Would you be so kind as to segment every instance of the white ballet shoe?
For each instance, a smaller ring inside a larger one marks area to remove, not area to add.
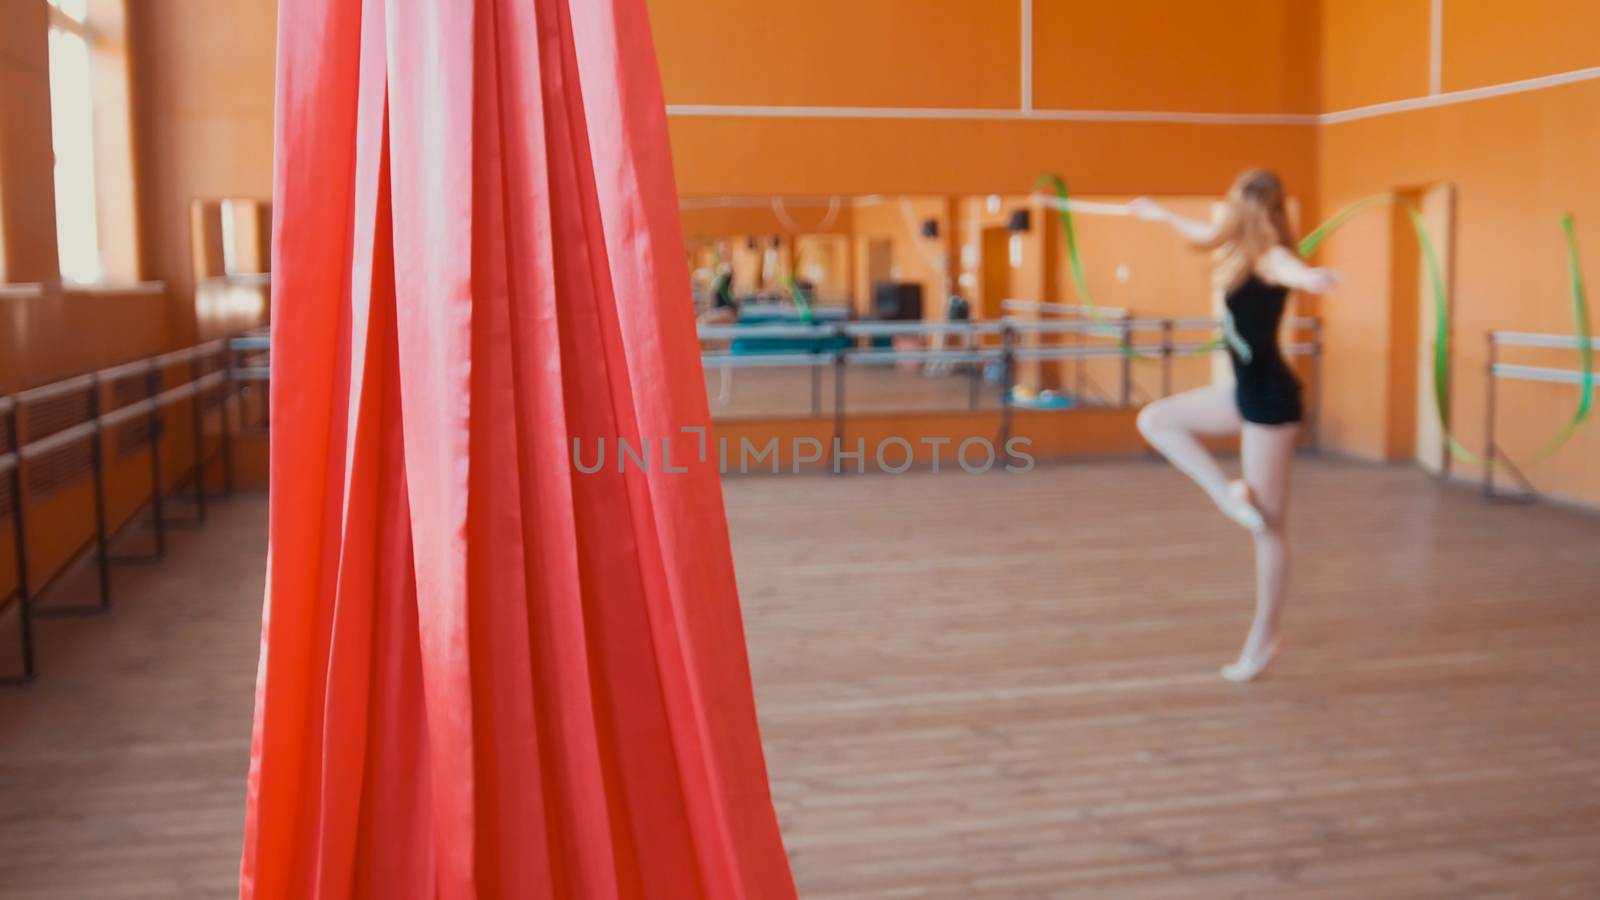
[[[1265,670],[1275,657],[1281,644],[1275,638],[1262,652],[1250,657],[1241,656],[1238,661],[1221,667],[1221,675],[1225,680],[1236,683],[1244,683],[1254,680]]]
[[[1226,494],[1219,503],[1220,508],[1230,518],[1251,532],[1265,531],[1266,523],[1263,515],[1252,499],[1248,485],[1243,480],[1236,480],[1229,483]]]

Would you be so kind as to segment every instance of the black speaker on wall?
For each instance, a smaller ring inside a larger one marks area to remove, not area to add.
[[[923,317],[923,292],[921,283],[913,283],[884,281],[875,283],[873,287],[873,308],[875,318],[882,320],[899,321],[920,321]]]
[[[926,219],[921,226],[921,233],[924,238],[932,239],[939,237],[939,222],[935,219]]]

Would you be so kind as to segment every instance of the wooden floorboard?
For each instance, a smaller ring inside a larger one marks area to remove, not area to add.
[[[1470,490],[1439,485],[1415,470],[1317,459],[1299,465],[1292,518],[1295,567],[1284,654],[1260,683],[1229,685],[1215,671],[1236,651],[1250,617],[1249,541],[1170,468],[1141,461],[1045,466],[1029,474],[742,477],[726,485],[774,797],[804,898],[1599,897],[1600,886],[1600,518],[1547,506],[1484,505]],[[244,495],[220,506],[206,530],[178,532],[165,565],[118,569],[118,609],[110,618],[51,620],[40,624],[43,679],[32,688],[0,691],[0,899],[222,898],[234,892],[259,622],[265,501]],[[67,580],[58,597],[67,602],[92,584]],[[0,621],[0,665],[15,634]]]

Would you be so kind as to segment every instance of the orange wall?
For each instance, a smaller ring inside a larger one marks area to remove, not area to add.
[[[1457,187],[1454,389],[1455,434],[1474,449],[1481,446],[1485,396],[1482,375],[1488,329],[1572,333],[1565,255],[1558,221],[1566,210],[1577,215],[1585,270],[1600,273],[1600,172],[1592,162],[1600,143],[1600,80],[1332,126],[1324,128],[1321,189],[1329,209],[1367,192],[1450,181]],[[1367,312],[1364,293],[1346,288],[1323,306],[1330,326],[1330,380],[1344,405],[1341,447],[1370,456],[1381,452],[1381,436],[1366,410],[1387,388],[1372,381],[1363,356],[1382,341],[1383,329],[1366,320],[1379,316],[1386,297],[1387,238],[1371,234],[1385,225],[1369,219],[1330,243],[1322,259],[1370,287],[1379,312]],[[1503,390],[1499,435],[1510,455],[1525,458],[1559,429],[1576,404],[1577,392],[1571,387],[1508,382]],[[1559,455],[1527,470],[1533,481],[1553,494],[1600,503],[1600,468],[1593,465],[1600,438],[1591,425]],[[1575,354],[1553,364],[1576,368]]]
[[[1280,0],[1230,0],[1224,3],[1183,0],[1122,0],[1116,3],[1037,0],[1035,7],[1035,105],[1044,108],[1179,111],[1242,113],[1309,113],[1317,110],[1318,46],[1313,4]],[[1015,4],[1000,2],[991,5],[1014,22],[1017,15]]]
[[[0,289],[0,394],[35,386],[126,361],[154,355],[180,346],[165,329],[174,308],[183,302],[171,297],[159,284],[120,289]]]
[[[692,206],[679,211],[685,235],[690,238],[718,238],[730,235],[769,235],[792,233],[769,204],[769,198],[733,198],[737,206]],[[852,212],[848,198],[841,198],[841,204],[836,214],[830,218],[827,201],[790,202],[784,208],[792,221],[802,227],[801,234],[849,234],[852,227]]]
[[[1321,5],[1322,48],[1321,53],[1321,110],[1335,111],[1425,95],[1429,92],[1429,68],[1431,0],[1325,0]]]
[[[52,279],[58,276],[48,75],[47,8],[44,0],[8,0],[0,5],[0,242],[0,281],[34,282]]]
[[[668,103],[848,106],[1010,107],[1019,101],[1017,8],[991,0],[939,0],[936,14],[925,0],[771,0],[755,3],[744,0],[648,0]]]
[[[1447,0],[1443,32],[1443,90],[1459,90],[1536,77],[1600,65],[1600,45],[1596,29],[1600,27],[1600,5],[1590,0],[1521,0],[1512,4],[1503,0]]]
[[[872,301],[872,286],[868,277],[866,245],[875,240],[886,240],[892,244],[896,280],[922,284],[924,316],[930,319],[943,319],[946,278],[944,265],[948,257],[948,237],[951,225],[949,200],[942,197],[906,198],[903,205],[899,196],[860,200],[853,211],[856,269],[854,286],[857,309],[865,314]],[[920,230],[922,222],[931,219],[938,223],[940,237],[931,239],[923,237]]]
[[[649,1],[669,104],[699,104],[1014,109],[1021,103],[1021,5],[1013,0],[893,0],[772,0],[758,4],[739,0]],[[1227,3],[1198,3],[1187,0],[1122,0],[1116,3],[1088,3],[1077,0],[1035,0],[1033,48],[1035,107],[1048,108],[1270,113],[1307,113],[1315,110],[1318,53],[1316,4],[1303,0],[1231,0]]]
[[[1316,129],[1297,125],[1235,125],[1112,122],[769,118],[677,116],[669,120],[679,188],[684,196],[850,194],[975,194],[1028,192],[1040,173],[1063,172],[1081,194],[1216,194],[1223,191],[1242,168],[1253,165],[1272,167],[1283,175],[1292,194],[1305,195],[1315,187]]]
[[[163,0],[130,3],[128,26],[132,60],[136,171],[139,179],[139,217],[143,277],[167,282],[177,296],[190,297],[194,289],[189,206],[196,199],[271,197],[277,0]],[[184,310],[169,325],[185,339],[218,331],[215,325],[197,321],[193,310]]]
[[[988,196],[951,198],[955,221],[952,238],[954,266],[964,285],[958,284],[958,289],[971,303],[974,318],[985,318],[983,232],[1006,227],[1015,212],[1024,210],[1029,213],[1029,231],[1020,234],[1020,258],[1013,260],[1008,255],[1006,276],[995,281],[1008,283],[1007,299],[1055,301],[1057,286],[1052,276],[1056,257],[1049,251],[1055,244],[1057,234],[1054,222],[1025,194],[999,195],[999,207],[991,213]]]
[[[649,5],[669,104],[777,106],[777,116],[673,115],[671,126],[680,190],[689,197],[728,194],[974,194],[1026,192],[1040,172],[1065,171],[1081,193],[1217,194],[1244,165],[1279,168],[1297,193],[1308,193],[1314,182],[1315,130],[1301,125],[1066,121],[1022,118],[1021,4],[1007,0],[941,0],[934,14],[926,0],[808,0],[671,2],[654,0]],[[1127,0],[1113,4],[1039,0],[1034,5],[1034,108],[1302,114],[1316,110],[1320,19],[1304,0],[1239,0],[1222,5],[1175,0]],[[789,106],[902,108],[955,111],[945,118],[817,118],[780,115]],[[971,111],[1012,118],[972,118]]]

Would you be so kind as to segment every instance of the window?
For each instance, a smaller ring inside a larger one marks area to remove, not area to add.
[[[49,0],[50,5],[55,7],[68,17],[80,24],[86,22],[89,0]]]
[[[105,279],[99,244],[94,151],[94,112],[89,29],[86,22],[88,0],[50,0],[49,65],[58,247],[62,280],[78,283],[93,283]]]

